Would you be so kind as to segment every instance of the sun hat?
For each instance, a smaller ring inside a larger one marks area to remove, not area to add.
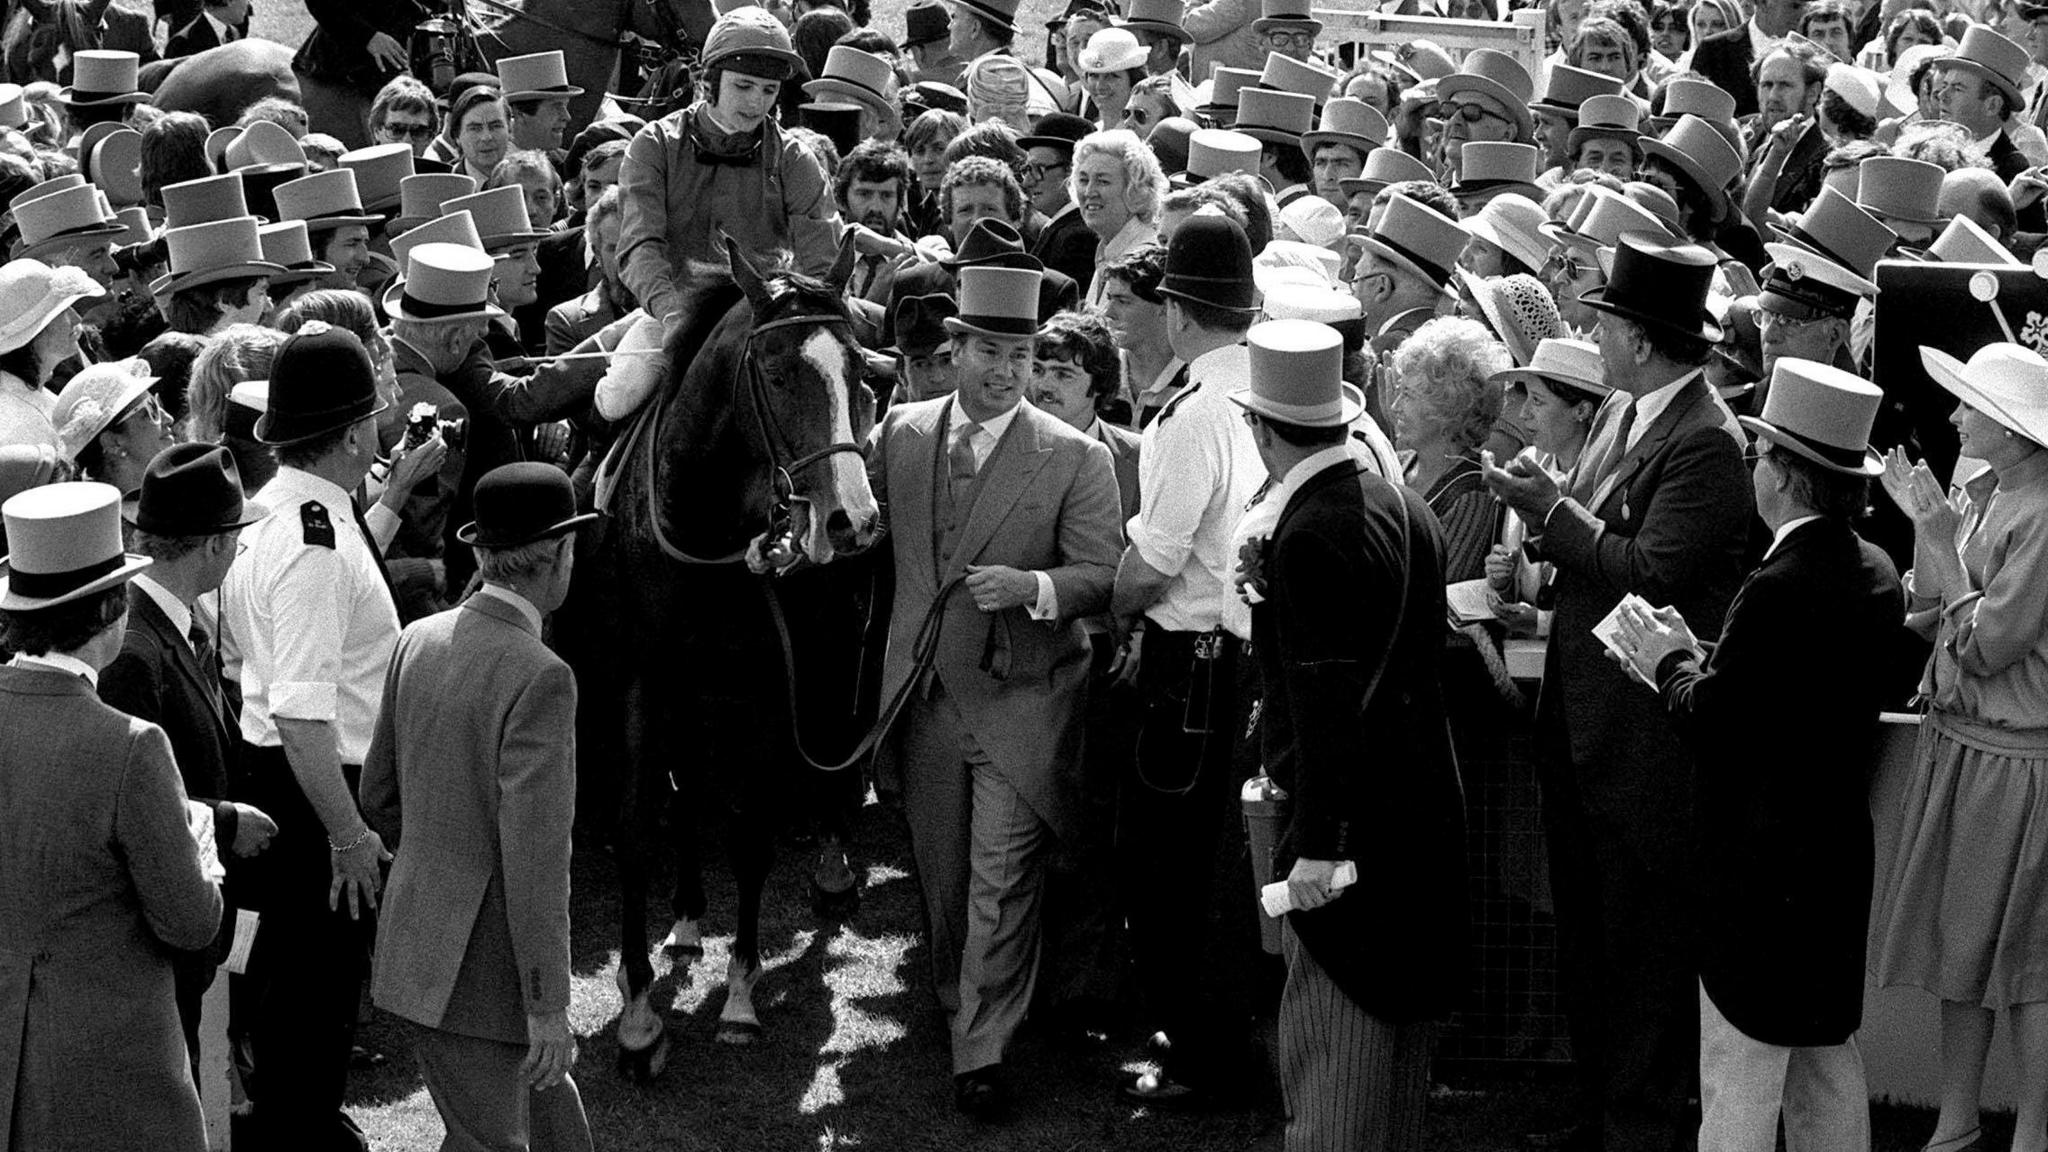
[[[190,442],[171,445],[157,454],[147,465],[132,521],[137,530],[159,537],[200,537],[226,533],[257,523],[269,514],[261,506],[247,503],[237,465],[229,449],[217,444]]]
[[[1486,278],[1476,276],[1461,268],[1455,272],[1459,284],[1474,302],[1487,326],[1507,349],[1516,364],[1528,364],[1541,340],[1565,336],[1567,332],[1550,290],[1532,274],[1522,273]]]
[[[1490,242],[1522,263],[1527,269],[1541,269],[1548,259],[1549,244],[1540,227],[1548,219],[1540,204],[1524,196],[1510,192],[1494,197],[1475,214],[1459,221],[1459,226],[1470,235]]]
[[[103,297],[106,291],[81,270],[71,266],[53,267],[32,258],[18,258],[0,266],[0,353],[10,352],[25,346],[66,309],[80,300]]]
[[[1887,102],[1901,114],[1908,114],[1919,107],[1919,98],[1913,87],[1913,76],[1927,61],[1949,57],[1955,49],[1949,44],[1924,43],[1909,47],[1900,53],[1888,76],[1886,94]]]
[[[1580,304],[1671,334],[1690,336],[1712,342],[1720,340],[1721,330],[1706,312],[1707,296],[1719,263],[1711,251],[1694,244],[1674,242],[1660,234],[1629,232],[1619,236],[1612,267],[1603,288],[1580,295]]]
[[[506,101],[533,101],[570,98],[584,94],[584,89],[569,84],[564,52],[559,49],[524,55],[503,57],[497,61],[496,70]]]
[[[1325,144],[1341,144],[1356,149],[1362,162],[1373,149],[1386,145],[1390,129],[1385,117],[1369,104],[1356,98],[1340,97],[1331,100],[1324,106],[1318,128],[1301,136],[1301,149],[1312,160],[1316,149]]]
[[[1330,325],[1300,319],[1279,319],[1253,324],[1246,334],[1249,357],[1249,386],[1227,394],[1234,403],[1261,418],[1303,427],[1337,427],[1353,423],[1364,409],[1356,390],[1345,387],[1342,377],[1344,349],[1342,336]]]
[[[1376,195],[1390,184],[1416,180],[1434,182],[1435,174],[1423,161],[1397,148],[1379,147],[1366,154],[1364,166],[1359,177],[1339,181],[1340,190],[1347,198],[1365,191]]]
[[[1978,263],[2017,267],[2026,265],[1968,216],[1957,215],[1927,249],[1927,258],[1948,263]]]
[[[164,209],[164,228],[169,229],[237,218],[250,215],[242,176],[230,173],[163,186],[159,193]]]
[[[399,202],[402,181],[416,172],[412,148],[404,142],[371,146],[346,152],[340,157],[339,166],[355,173],[360,205],[368,212],[387,212]]]
[[[504,185],[442,202],[441,209],[443,215],[466,210],[473,216],[476,229],[486,251],[532,244],[549,235],[546,231],[532,228],[522,188],[516,185]]]
[[[1246,314],[1256,309],[1256,277],[1253,254],[1242,227],[1213,206],[1207,206],[1193,214],[1176,229],[1168,243],[1164,269],[1158,290],[1160,295]]]
[[[503,310],[489,302],[489,289],[496,261],[484,251],[458,244],[431,242],[415,244],[407,250],[403,275],[386,290],[384,297],[385,313],[394,319],[423,323],[447,323],[504,316]]]
[[[97,436],[127,416],[149,393],[158,378],[149,374],[150,365],[139,358],[87,365],[71,378],[57,397],[50,420],[57,429],[65,459],[74,460]]]
[[[1641,106],[1625,95],[1596,95],[1588,98],[1579,108],[1577,122],[1568,135],[1566,157],[1576,157],[1581,146],[1588,140],[1604,138],[1624,140],[1637,155],[1641,155]]]
[[[1528,73],[1514,57],[1496,50],[1481,48],[1468,54],[1458,70],[1438,81],[1436,94],[1439,101],[1449,101],[1453,95],[1467,92],[1488,97],[1502,105],[1504,113],[1515,123],[1522,138],[1527,138],[1533,130],[1533,119],[1529,106],[1533,98],[1533,82]]]
[[[279,347],[272,360],[265,414],[255,423],[255,438],[263,444],[280,445],[303,442],[350,427],[390,407],[379,395],[374,368],[362,343],[352,332],[321,321],[308,321]]]
[[[119,223],[101,190],[91,184],[59,191],[20,205],[14,212],[14,218],[21,235],[15,255],[41,259],[89,241],[104,241],[125,231],[125,227]]]
[[[493,468],[475,483],[472,500],[475,519],[456,531],[459,542],[481,548],[511,548],[561,536],[599,518],[597,513],[578,514],[574,489],[566,472],[542,462],[513,462]]]
[[[1604,379],[1604,362],[1597,343],[1589,340],[1565,337],[1548,337],[1539,341],[1531,358],[1515,367],[1494,373],[1489,379],[1502,385],[1538,381],[1550,385],[1560,385],[1600,400],[1615,391]]]
[[[960,290],[958,315],[944,318],[943,323],[950,333],[1029,339],[1039,328],[1038,303],[1042,273],[1039,269],[986,265],[963,267],[956,277]]]
[[[8,498],[0,510],[11,552],[0,558],[0,611],[23,612],[55,607],[121,585],[154,562],[149,558],[124,552],[120,491],[112,485],[94,482],[65,482],[35,487]]]
[[[1827,90],[1834,92],[1859,113],[1874,120],[1884,115],[1883,110],[1886,78],[1880,73],[1837,61],[1829,66],[1824,83]]]
[[[1792,357],[1779,357],[1773,364],[1770,386],[1761,416],[1738,416],[1741,425],[1774,445],[1839,474],[1874,477],[1884,472],[1883,460],[1869,445],[1871,431],[1884,394],[1874,384],[1829,365]]]
[[[162,296],[225,280],[246,277],[269,277],[289,270],[263,259],[258,218],[253,215],[165,230],[169,271],[150,284],[151,295]]]
[[[774,15],[757,6],[746,5],[723,12],[704,39],[697,68],[704,73],[717,65],[761,75],[765,78],[783,80],[808,73],[803,58],[794,51],[788,31]]]
[[[1324,27],[1323,22],[1313,18],[1311,0],[1262,0],[1260,17],[1252,22],[1252,30],[1256,35],[1272,31],[1304,31],[1319,37]]]
[[[1379,257],[1425,279],[1450,295],[1453,269],[1470,237],[1457,223],[1411,197],[1397,193],[1390,197],[1372,233],[1352,233],[1351,241]]]
[[[801,85],[805,93],[820,99],[842,98],[886,112],[894,112],[895,73],[888,61],[879,56],[848,45],[839,44],[831,46],[821,76]]]
[[[2030,348],[2018,344],[1999,342],[1980,347],[1966,363],[1939,349],[1922,345],[1919,350],[1923,366],[1933,380],[1964,402],[1994,418],[2001,426],[2039,445],[2048,446],[2048,361]]]
[[[282,266],[286,271],[274,274],[270,278],[273,286],[292,286],[334,273],[336,268],[331,264],[314,258],[305,222],[288,219],[280,223],[260,226],[258,230],[263,257],[268,262]]]
[[[1122,27],[1111,27],[1096,31],[1076,57],[1077,70],[1084,74],[1114,73],[1144,68],[1149,58],[1149,49],[1139,41],[1135,34]]]
[[[58,102],[79,107],[92,107],[123,103],[145,103],[150,97],[140,89],[139,76],[140,57],[133,51],[88,49],[75,52],[72,57],[73,83],[59,91]]]

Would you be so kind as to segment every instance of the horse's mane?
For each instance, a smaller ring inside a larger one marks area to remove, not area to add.
[[[679,378],[710,340],[711,335],[725,316],[745,298],[730,269],[725,266],[693,261],[688,265],[686,282],[679,286],[680,308],[689,319],[668,345],[668,359]],[[844,300],[822,281],[781,265],[761,271],[764,282],[785,284],[775,297],[778,302],[786,296],[803,298],[821,307],[829,306],[844,314]]]

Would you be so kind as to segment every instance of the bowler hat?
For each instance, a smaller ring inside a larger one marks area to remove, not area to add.
[[[1884,471],[1883,460],[1869,446],[1870,434],[1884,395],[1875,385],[1836,367],[1793,357],[1781,357],[1774,362],[1769,390],[1761,416],[1738,416],[1741,425],[1773,444],[1833,472],[1870,478]]]
[[[13,214],[20,233],[20,243],[15,255],[42,258],[92,240],[105,240],[126,231],[114,216],[101,189],[88,185],[63,190],[20,205]]]
[[[1369,152],[1385,144],[1389,133],[1389,126],[1384,116],[1364,101],[1348,97],[1331,99],[1324,107],[1317,129],[1302,135],[1301,150],[1312,159],[1317,148],[1325,144],[1344,144],[1356,150],[1362,162]]]
[[[347,428],[388,408],[379,395],[374,370],[363,344],[352,332],[320,321],[308,321],[279,347],[272,360],[266,413],[255,423],[255,438],[263,444],[282,445],[306,441]]]
[[[1043,262],[1027,253],[1021,234],[1008,222],[992,218],[983,218],[975,221],[961,241],[959,251],[949,259],[941,261],[942,265],[950,269],[972,266],[994,266],[1040,270]]]
[[[340,159],[341,167],[354,171],[361,205],[369,212],[386,212],[399,202],[401,184],[404,178],[415,173],[414,155],[410,146],[402,142],[369,146],[344,153]]]
[[[306,225],[302,221],[289,220],[259,227],[259,236],[264,260],[284,267],[286,271],[273,274],[270,279],[273,286],[291,286],[331,274],[335,271],[334,265],[314,258]]]
[[[1321,428],[1345,426],[1356,420],[1364,408],[1359,394],[1342,380],[1344,345],[1342,336],[1330,325],[1301,319],[1280,319],[1254,324],[1246,333],[1249,362],[1249,386],[1229,393],[1230,400],[1258,417],[1290,425]]]
[[[115,486],[94,482],[66,482],[35,487],[10,497],[0,508],[10,552],[0,559],[0,610],[15,612],[33,611],[62,605],[124,583],[153,562],[147,557],[125,553],[122,536],[121,494]]]
[[[1045,116],[1035,124],[1031,135],[1020,137],[1016,143],[1023,148],[1045,147],[1071,154],[1076,144],[1080,139],[1096,130],[1096,126],[1085,118],[1068,113],[1056,112]]]
[[[901,44],[907,49],[930,43],[947,40],[950,34],[950,20],[943,5],[938,3],[915,3],[905,11],[905,33]],[[1175,7],[1178,12],[1178,4],[1175,0]]]
[[[950,333],[1030,339],[1038,329],[1038,296],[1042,272],[1038,269],[983,265],[961,268],[957,277],[960,288],[960,314],[956,317],[945,317],[943,323]]]
[[[386,290],[384,298],[385,312],[394,319],[425,323],[443,323],[503,316],[502,310],[489,303],[488,296],[495,260],[480,250],[457,244],[434,242],[415,245],[407,251],[403,276]]]
[[[568,476],[561,469],[541,462],[515,462],[497,466],[477,481],[471,498],[476,519],[458,530],[457,537],[462,543],[482,548],[511,548],[563,535],[599,517],[596,513],[577,514],[575,493]]]
[[[1133,32],[1154,33],[1170,37],[1181,43],[1190,43],[1194,37],[1182,25],[1184,9],[1180,0],[1128,0],[1123,26]]]
[[[1192,134],[1201,129],[1194,120],[1181,116],[1168,116],[1159,120],[1145,136],[1145,143],[1158,161],[1162,171],[1169,174],[1169,183],[1173,178],[1171,174],[1184,172],[1188,166]]]
[[[1710,342],[1718,341],[1722,332],[1706,312],[1706,300],[1718,263],[1713,253],[1697,245],[1672,241],[1667,237],[1646,232],[1627,232],[1618,237],[1613,267],[1603,288],[1578,297],[1584,305],[1669,334],[1694,337]]]
[[[896,344],[892,350],[905,355],[912,355],[930,351],[948,340],[943,320],[959,315],[958,302],[948,293],[934,293],[920,296],[908,296],[898,301],[892,318]]]
[[[164,209],[164,225],[165,229],[183,227],[251,215],[241,175],[230,173],[163,186],[159,193]]]
[[[506,101],[532,101],[569,98],[582,95],[585,89],[569,84],[564,53],[559,49],[525,55],[502,57],[497,61],[496,69]]]
[[[257,522],[268,514],[247,504],[235,459],[227,447],[203,442],[187,442],[167,447],[148,462],[132,522],[138,530],[159,537],[199,537],[231,532]]]
[[[60,91],[56,99],[67,105],[85,107],[147,102],[149,96],[140,90],[139,77],[140,56],[130,51],[89,49],[76,52],[72,57],[73,83]]]
[[[257,217],[248,216],[167,230],[165,234],[169,271],[150,285],[152,295],[160,296],[235,278],[272,276],[288,270],[263,258]]]
[[[1210,206],[1196,212],[1176,229],[1169,243],[1159,290],[1160,295],[1236,312],[1252,312],[1256,306],[1256,285],[1253,254],[1241,225]]]
[[[345,168],[338,168],[290,180],[277,186],[273,194],[281,220],[302,221],[310,232],[350,225],[375,225],[384,221],[384,215],[366,212],[361,202],[355,172]]]
[[[1391,196],[1373,231],[1369,233],[1353,233],[1352,240],[1373,254],[1425,279],[1448,294],[1453,270],[1470,237],[1455,221],[1420,202],[1397,192]]]

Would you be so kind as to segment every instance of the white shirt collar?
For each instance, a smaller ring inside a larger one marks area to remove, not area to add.
[[[98,672],[83,661],[67,654],[52,652],[39,656],[17,654],[9,662],[9,667],[30,668],[39,667],[82,677],[97,691]]]
[[[522,595],[506,587],[486,581],[480,584],[477,595],[489,595],[506,603],[517,609],[531,626],[537,636],[542,632],[542,617],[537,607]]]
[[[1646,433],[1648,429],[1676,398],[1678,394],[1684,387],[1703,374],[1703,369],[1695,369],[1677,379],[1646,394],[1636,397],[1633,401],[1635,416],[1629,431],[1629,437],[1624,449],[1632,449]]]
[[[134,578],[135,585],[147,594],[164,613],[181,638],[190,646],[190,632],[193,620],[191,610],[148,574],[144,573]]]
[[[1154,380],[1137,395],[1142,407],[1150,403],[1163,404],[1168,397],[1164,395],[1173,384],[1177,376],[1186,364],[1176,356],[1170,357]]]
[[[348,492],[331,482],[309,472],[288,466],[281,466],[262,491],[267,503],[274,507],[281,505],[276,496],[285,494],[318,501],[329,510],[331,519],[338,523],[347,523],[351,528],[355,527],[353,498]]]
[[[218,41],[223,44],[228,43],[233,37],[233,31],[230,26],[214,16],[211,10],[202,9],[202,14],[207,23],[212,26]]]
[[[1819,515],[1809,515],[1793,519],[1779,526],[1774,534],[1773,541],[1764,554],[1763,559],[1768,560],[1791,533],[1798,528],[1810,522],[1820,519]]]
[[[998,442],[1026,400],[1018,403],[1000,415],[978,422],[981,430],[977,438],[985,438],[984,443]],[[948,428],[948,442],[971,420],[956,396],[952,404]]]
[[[1345,442],[1324,448],[1296,463],[1264,498],[1260,503],[1271,503],[1275,509],[1284,510],[1297,491],[1311,479],[1335,464],[1352,460],[1348,435]]]

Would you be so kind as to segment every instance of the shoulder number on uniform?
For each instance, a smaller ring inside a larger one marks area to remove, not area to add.
[[[301,518],[304,544],[332,549],[336,548],[335,530],[326,508],[320,502],[308,500],[301,504]]]

